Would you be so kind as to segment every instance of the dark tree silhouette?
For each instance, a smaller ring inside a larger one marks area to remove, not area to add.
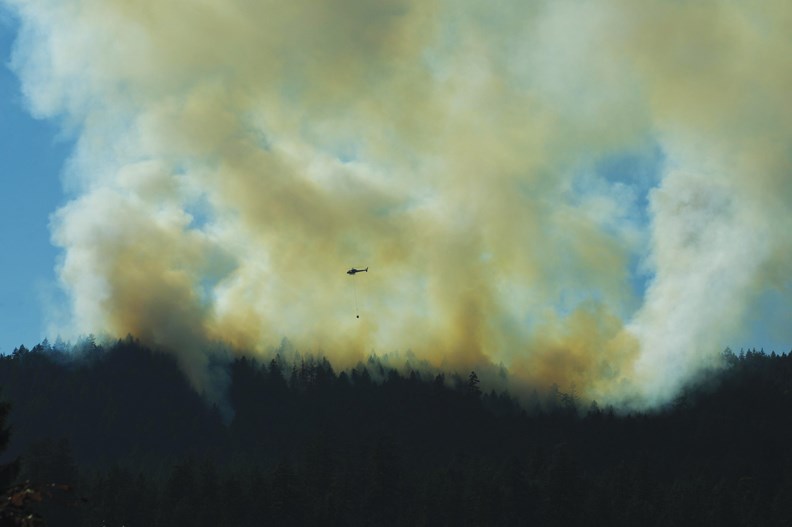
[[[9,442],[11,433],[10,428],[5,425],[11,408],[9,403],[4,401],[0,401],[0,453],[5,451]],[[15,459],[12,461],[4,464],[0,464],[0,490],[8,487],[15,479],[19,471],[19,460]]]
[[[480,381],[475,371],[471,371],[468,377],[467,390],[468,394],[476,398],[478,398],[481,394],[481,390],[479,386]]]
[[[0,384],[13,407],[0,406],[0,447],[6,447],[8,460],[21,455],[23,477],[71,484],[90,501],[52,519],[51,525],[285,525],[790,525],[792,518],[792,411],[792,356],[757,352],[724,353],[722,367],[688,385],[670,405],[648,412],[622,413],[579,396],[573,386],[536,392],[521,404],[506,392],[481,391],[478,376],[392,368],[373,357],[346,371],[336,371],[329,361],[285,348],[263,362],[249,358],[228,359],[218,367],[226,373],[227,399],[211,402],[196,393],[170,356],[148,348],[130,338],[105,347],[89,339],[74,347],[43,344],[0,358]],[[29,486],[27,508],[60,489]],[[9,443],[5,420],[14,427],[14,441]]]

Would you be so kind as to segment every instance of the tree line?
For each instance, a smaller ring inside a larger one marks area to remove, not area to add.
[[[225,398],[212,403],[192,388],[172,355],[153,350],[130,337],[104,347],[89,339],[73,350],[45,343],[0,357],[0,395],[8,404],[0,415],[10,433],[2,460],[17,483],[67,485],[69,490],[30,506],[51,526],[310,525],[788,525],[792,519],[792,411],[792,355],[724,352],[723,368],[687,386],[671,404],[650,412],[621,413],[613,409],[581,404],[574,391],[543,394],[540,403],[525,409],[509,393],[487,390],[474,371],[459,375],[396,370],[373,358],[347,371],[336,371],[326,358],[232,358],[223,363]]]

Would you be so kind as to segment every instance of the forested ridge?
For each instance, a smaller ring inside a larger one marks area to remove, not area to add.
[[[374,357],[348,371],[336,371],[326,358],[232,358],[215,365],[224,377],[222,401],[211,402],[192,388],[172,355],[149,349],[130,337],[103,348],[90,339],[71,349],[45,343],[0,357],[0,398],[11,405],[4,424],[11,432],[1,463],[20,457],[19,482],[69,484],[70,490],[33,505],[50,526],[465,525],[791,525],[792,515],[792,355],[724,352],[723,367],[690,385],[670,404],[650,412],[621,413],[578,398],[569,386],[543,394],[527,405],[482,384],[474,372],[438,374],[389,368]]]

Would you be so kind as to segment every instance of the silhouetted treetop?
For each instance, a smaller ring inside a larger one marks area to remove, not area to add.
[[[580,399],[574,386],[534,393],[521,404],[507,392],[497,392],[472,371],[465,375],[412,368],[397,369],[373,356],[348,370],[337,371],[327,358],[298,354],[286,345],[267,358],[216,356],[223,401],[209,401],[189,383],[173,357],[128,338],[104,346],[89,338],[72,347],[45,343],[0,357],[0,385],[11,406],[0,404],[0,424],[5,418],[13,429],[12,440],[0,425],[0,446],[8,442],[7,456],[21,456],[25,477],[72,479],[89,500],[59,525],[259,525],[264,520],[280,525],[788,525],[792,517],[792,453],[792,358],[787,354],[726,350],[720,367],[685,387],[672,403],[650,412],[619,413],[615,408]]]

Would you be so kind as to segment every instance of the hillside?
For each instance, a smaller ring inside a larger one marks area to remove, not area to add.
[[[759,353],[723,354],[724,369],[690,386],[670,406],[645,413],[621,413],[616,409],[581,404],[573,393],[545,393],[535,407],[523,409],[509,394],[490,391],[473,375],[431,375],[387,369],[374,358],[349,371],[336,372],[326,359],[305,358],[293,364],[278,356],[264,363],[250,358],[229,359],[220,365],[226,374],[225,400],[212,403],[194,391],[172,357],[127,339],[105,348],[90,342],[68,352],[44,344],[0,358],[0,394],[10,405],[11,441],[2,459],[22,456],[22,478],[32,481],[70,483],[86,501],[74,507],[71,501],[46,503],[41,513],[54,525],[380,525],[788,525],[792,517],[792,455],[792,356]]]

